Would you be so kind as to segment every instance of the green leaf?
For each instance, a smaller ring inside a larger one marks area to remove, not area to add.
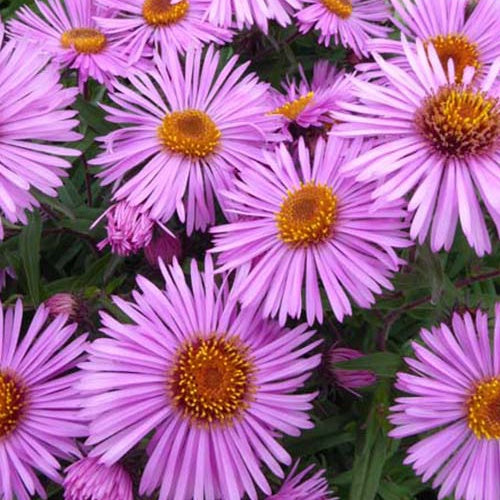
[[[40,246],[42,231],[42,223],[39,213],[29,214],[29,223],[21,231],[19,239],[19,251],[21,258],[30,296],[32,301],[36,305],[40,304],[41,297],[40,272]]]
[[[84,100],[82,96],[78,96],[73,108],[79,111],[80,119],[100,135],[105,135],[112,131],[115,127],[112,123],[106,121],[106,114],[104,110],[88,101]]]
[[[335,364],[336,368],[355,370],[370,370],[382,377],[392,377],[402,367],[402,359],[399,354],[388,352],[376,352],[378,353],[368,354],[360,358],[341,362]]]

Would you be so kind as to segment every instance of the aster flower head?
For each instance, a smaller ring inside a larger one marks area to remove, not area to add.
[[[115,464],[108,466],[100,463],[97,458],[86,457],[77,461],[66,469],[63,483],[65,500],[133,500],[133,487],[131,477],[121,464]]]
[[[333,380],[338,386],[348,390],[352,390],[373,385],[376,381],[376,374],[369,370],[342,369],[335,366],[337,363],[362,358],[364,354],[359,351],[351,348],[340,347],[333,345],[328,352],[326,358],[329,372]]]
[[[76,329],[76,325],[66,325],[66,315],[59,315],[52,322],[48,322],[48,310],[43,306],[39,307],[25,333],[21,336],[21,327],[23,319],[23,305],[19,300],[14,307],[6,309],[0,306],[0,497],[5,500],[28,500],[36,496],[46,498],[45,491],[35,471],[37,470],[53,481],[60,482],[58,458],[68,459],[79,454],[73,438],[87,436],[87,426],[79,419],[80,398],[74,387],[79,374],[72,372],[85,349],[86,336],[82,335],[70,342],[71,337]]]
[[[104,312],[102,318],[104,338],[96,340],[89,349],[90,358],[83,366],[82,391],[87,394],[84,417],[91,419],[89,445],[96,445],[90,455],[99,456],[102,463],[111,465],[154,430],[148,446],[149,458],[142,476],[139,494],[151,495],[159,485],[161,498],[210,498],[239,499],[246,494],[252,499],[257,499],[256,487],[269,495],[271,491],[267,480],[260,467],[264,463],[277,477],[284,477],[280,463],[289,465],[292,459],[277,439],[283,435],[299,435],[301,430],[313,426],[307,414],[315,394],[307,393],[295,394],[321,360],[319,354],[307,356],[321,341],[310,341],[313,334],[304,324],[290,330],[262,318],[257,310],[250,308],[240,310],[228,286],[215,284],[212,260],[207,256],[202,274],[193,260],[190,272],[190,287],[177,261],[170,268],[161,267],[167,285],[162,291],[143,277],[137,277],[140,290],[133,293],[133,303],[115,297],[115,303],[132,322],[123,325]]]
[[[221,71],[216,70],[221,58],[211,45],[206,52],[189,50],[183,65],[174,51],[169,51],[156,58],[156,69],[148,74],[138,74],[131,77],[132,88],[115,82],[115,91],[109,96],[119,107],[105,106],[109,120],[124,125],[122,129],[112,132],[103,139],[108,149],[91,162],[103,168],[99,175],[104,185],[122,183],[114,195],[116,200],[126,200],[133,206],[140,205],[150,212],[151,217],[165,222],[176,212],[182,222],[186,221],[188,235],[195,229],[204,229],[215,220],[214,199],[221,190],[231,186],[235,169],[244,169],[262,157],[261,149],[269,142],[282,138],[276,131],[279,127],[279,120],[274,116],[265,115],[269,108],[267,98],[268,84],[260,83],[254,74],[244,75],[248,63],[237,67],[237,57],[230,58]]]
[[[9,32],[14,39],[31,41],[48,54],[63,68],[77,69],[80,91],[89,77],[110,88],[112,79],[116,76],[126,76],[128,72],[128,64],[123,53],[103,31],[99,29],[94,19],[96,15],[103,14],[103,10],[98,8],[93,0],[73,0],[64,2],[60,0],[49,0],[45,2],[34,0],[40,16],[26,6],[22,6],[17,12],[17,18],[9,22]]]
[[[281,117],[286,127],[293,122],[302,128],[315,127],[331,127],[333,121],[329,113],[336,108],[337,100],[348,100],[350,83],[342,71],[338,71],[330,62],[323,60],[316,63],[313,68],[313,74],[311,82],[308,81],[301,66],[299,66],[300,82],[287,78],[282,85],[286,94],[270,89],[273,109],[271,113]]]
[[[458,220],[469,243],[480,257],[492,249],[479,197],[500,232],[500,207],[498,194],[500,190],[500,86],[495,85],[500,69],[500,58],[491,68],[488,74],[477,83],[474,78],[474,69],[466,68],[462,83],[456,83],[453,62],[449,61],[449,72],[445,74],[436,51],[432,45],[425,48],[422,42],[416,41],[416,51],[403,39],[407,61],[411,69],[409,73],[375,55],[376,61],[388,83],[353,80],[355,92],[361,104],[339,103],[343,111],[334,111],[333,116],[341,122],[330,133],[344,137],[377,136],[381,141],[369,151],[344,166],[344,171],[362,180],[384,179],[373,195],[389,200],[410,194],[409,209],[412,215],[411,237],[422,243],[430,232],[431,250],[450,249],[453,242]]]
[[[325,470],[321,469],[314,473],[311,477],[307,478],[308,474],[315,468],[312,464],[297,474],[297,469],[299,462],[298,460],[293,466],[290,472],[277,493],[266,498],[266,500],[338,500],[331,495],[329,490],[328,483],[324,476]]]
[[[496,0],[482,0],[477,3],[471,15],[467,17],[468,0],[421,0],[417,2],[410,0],[391,0],[396,15],[392,20],[406,38],[412,41],[421,40],[425,45],[429,44],[433,45],[444,69],[447,70],[449,60],[453,60],[456,81],[461,82],[465,68],[469,66],[475,69],[477,74],[487,73],[489,67],[500,55],[500,40],[498,36],[500,29],[500,3]],[[373,39],[368,44],[369,50],[382,54],[386,53],[396,55],[390,61],[406,70],[409,66],[401,42],[389,39]]]
[[[26,212],[40,205],[32,193],[33,188],[52,198],[57,195],[56,189],[62,185],[62,179],[71,165],[64,157],[79,156],[80,151],[56,145],[81,139],[81,135],[72,130],[79,122],[74,118],[77,112],[67,109],[74,101],[78,90],[71,88],[64,88],[59,81],[59,74],[55,67],[48,64],[48,57],[42,55],[27,43],[10,41],[0,48],[0,80],[2,84],[2,98],[0,102],[0,216],[12,223],[27,223]],[[0,219],[0,241],[4,235],[2,223]],[[3,37],[3,26],[0,22],[0,44]]]
[[[100,17],[96,19],[103,32],[111,37],[128,55],[131,62],[137,62],[141,57],[148,56],[153,46],[162,51],[174,49],[182,54],[190,47],[197,47],[209,43],[224,43],[231,40],[233,33],[229,30],[218,27],[206,20],[205,14],[211,0],[182,0],[175,2],[171,0],[97,0],[100,5],[113,11],[114,17]]]
[[[180,239],[173,234],[170,234],[164,231],[156,231],[151,241],[144,249],[145,256],[151,266],[155,267],[159,267],[159,258],[166,264],[171,264],[174,259],[180,260],[182,253],[182,245]]]
[[[367,146],[361,141],[343,141],[332,138],[326,142],[321,138],[317,142],[313,159],[301,139],[298,144],[297,167],[283,144],[272,154],[268,154],[267,163],[242,173],[233,190],[226,193],[236,214],[242,216],[244,220],[212,228],[214,235],[214,252],[220,253],[219,260],[222,270],[239,270],[235,291],[244,305],[261,304],[265,316],[278,316],[282,325],[288,316],[298,318],[302,312],[303,287],[305,287],[305,308],[308,322],[323,321],[322,292],[338,320],[351,313],[351,299],[361,307],[370,307],[375,301],[374,294],[382,293],[382,287],[393,288],[389,280],[400,264],[394,249],[411,245],[406,239],[403,202],[398,200],[376,206],[371,198],[376,186],[372,183],[360,183],[341,174],[338,168],[346,161],[359,155]]]
[[[433,477],[433,488],[440,488],[439,499],[452,495],[458,500],[496,500],[498,496],[498,478],[500,474],[500,414],[498,410],[500,402],[500,302],[495,309],[495,323],[493,335],[489,335],[487,314],[478,310],[474,317],[470,313],[453,315],[450,327],[443,323],[438,327],[421,331],[421,343],[413,342],[414,357],[406,360],[412,373],[398,373],[396,387],[407,395],[397,398],[390,419],[396,428],[389,434],[397,439],[426,433],[424,437],[408,449],[406,462],[426,481]]]
[[[319,42],[328,46],[332,38],[336,45],[341,43],[345,46],[351,48],[358,57],[369,55],[367,44],[370,39],[376,37],[386,37],[391,30],[381,24],[389,19],[389,11],[385,0],[304,0],[305,7],[296,14],[300,33],[306,33],[313,29],[320,31]]]

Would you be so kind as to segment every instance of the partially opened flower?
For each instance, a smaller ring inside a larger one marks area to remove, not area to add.
[[[151,266],[159,268],[159,258],[166,264],[171,264],[174,259],[180,260],[182,253],[182,246],[180,238],[163,230],[156,230],[151,241],[144,249],[145,256]]]
[[[97,458],[86,457],[77,461],[66,469],[63,485],[64,489],[64,500],[133,500],[133,487],[131,477],[121,464],[115,464],[108,466],[100,463]]]
[[[362,358],[364,354],[359,351],[354,349],[333,345],[328,352],[326,357],[327,369],[335,384],[344,389],[352,391],[355,389],[366,387],[375,383],[377,379],[375,373],[369,370],[349,369],[340,368],[335,364],[347,361]]]
[[[231,31],[215,26],[206,19],[205,14],[211,0],[181,0],[175,3],[170,0],[98,0],[99,4],[113,11],[113,17],[98,17],[96,21],[105,34],[109,34],[128,55],[131,63],[148,54],[153,46],[162,51],[174,49],[183,54],[188,48],[209,43],[224,43],[230,40],[233,35]]]
[[[79,300],[74,294],[66,292],[60,292],[62,293],[57,293],[48,298],[45,302],[45,305],[51,316],[56,316],[62,314],[66,315],[72,320],[76,321],[79,314]]]
[[[420,440],[408,449],[406,463],[412,465],[417,474],[423,476],[423,482],[434,478],[432,487],[439,488],[439,499],[453,495],[458,500],[497,500],[500,471],[499,449],[500,445],[500,302],[496,307],[494,334],[489,335],[487,314],[477,310],[475,317],[468,313],[461,315],[454,313],[450,328],[445,324],[421,332],[422,343],[412,343],[416,359],[408,358],[407,362],[413,373],[399,373],[396,387],[407,394],[397,399],[390,418],[396,428],[389,434],[396,439],[422,434]]]
[[[375,196],[390,200],[410,194],[409,210],[412,214],[411,236],[422,244],[429,232],[432,251],[449,250],[453,242],[458,220],[469,243],[480,257],[492,249],[480,199],[500,231],[500,113],[500,86],[495,85],[500,71],[500,58],[481,81],[473,80],[474,72],[471,67],[464,71],[463,83],[456,83],[452,62],[449,75],[444,72],[440,59],[431,44],[426,51],[421,41],[416,42],[416,52],[404,41],[406,59],[412,69],[409,73],[377,56],[376,61],[388,83],[352,80],[361,104],[341,103],[345,111],[332,113],[341,123],[330,132],[341,137],[377,136],[380,142],[369,151],[344,166],[344,171],[356,175],[359,180],[385,179],[374,192]]]
[[[73,372],[80,357],[84,353],[86,336],[80,336],[70,342],[77,325],[66,325],[67,316],[61,315],[48,323],[48,310],[42,306],[37,310],[31,323],[22,335],[23,307],[19,300],[14,307],[4,310],[0,303],[0,497],[5,500],[28,500],[35,497],[47,498],[36,470],[53,481],[61,482],[58,458],[68,459],[80,455],[73,438],[87,436],[87,426],[79,417],[81,399],[74,387],[79,375]]]
[[[45,2],[35,0],[35,4],[40,14],[36,13],[26,6],[22,6],[16,13],[16,18],[9,23],[9,31],[13,38],[20,40],[28,40],[47,53],[62,67],[76,69],[78,73],[78,81],[81,90],[89,77],[109,87],[112,79],[118,75],[124,76],[128,73],[126,57],[98,27],[94,19],[96,15],[103,14],[103,10],[97,8],[94,0],[73,0],[64,2],[60,0],[49,0]]]
[[[73,103],[77,93],[76,88],[64,88],[59,80],[59,74],[55,67],[48,65],[48,57],[42,55],[31,46],[25,43],[10,41],[0,49],[0,80],[2,84],[2,98],[0,102],[0,216],[12,223],[27,223],[26,210],[32,210],[40,204],[31,192],[35,189],[50,197],[55,197],[64,177],[71,164],[65,157],[78,156],[80,151],[57,145],[81,139],[81,135],[72,130],[79,122],[74,118],[77,112],[67,108]],[[4,236],[2,223],[0,219],[0,241]],[[4,31],[1,22],[0,40]]]
[[[175,51],[167,51],[156,58],[156,69],[146,74],[137,74],[130,78],[132,88],[117,82],[110,97],[119,107],[104,106],[108,113],[108,119],[124,126],[103,139],[108,149],[91,162],[103,168],[99,175],[104,185],[121,183],[114,196],[114,200],[125,200],[132,205],[141,205],[143,210],[149,211],[152,218],[166,222],[176,211],[181,221],[186,221],[188,235],[195,229],[204,229],[215,220],[214,195],[218,197],[221,190],[230,187],[236,170],[245,168],[263,157],[261,150],[268,142],[281,138],[276,132],[280,122],[276,117],[265,115],[269,108],[267,98],[268,84],[260,83],[254,74],[243,75],[249,63],[236,67],[237,57],[229,58],[222,70],[216,70],[221,59],[211,46],[207,51],[189,51],[183,64]]]
[[[292,123],[305,128],[312,127],[324,127],[328,130],[334,122],[329,113],[337,108],[337,100],[348,100],[350,84],[344,73],[336,69],[330,62],[323,60],[314,64],[312,82],[308,81],[301,66],[299,68],[301,78],[299,82],[288,78],[283,84],[285,95],[273,89],[270,90],[274,110],[270,113],[281,116],[286,126]]]
[[[496,0],[482,0],[478,2],[470,16],[466,16],[468,0],[422,0],[416,3],[412,0],[391,0],[396,14],[393,21],[407,38],[411,40],[419,39],[426,44],[432,43],[445,70],[448,66],[448,59],[452,60],[454,65],[456,80],[461,81],[465,69],[468,65],[474,68],[478,74],[487,72],[490,66],[500,55],[500,3]],[[380,53],[398,54],[399,56],[391,58],[391,62],[405,69],[409,69],[409,65],[404,53],[403,45],[398,41],[383,38],[369,41],[370,50]]]
[[[323,320],[323,297],[328,299],[331,308],[339,321],[351,313],[351,299],[362,307],[368,307],[375,302],[374,294],[382,293],[382,286],[391,289],[390,279],[400,262],[394,249],[411,245],[406,238],[403,205],[401,199],[376,205],[371,197],[376,187],[373,183],[360,183],[341,174],[338,169],[345,161],[356,157],[367,148],[360,140],[353,143],[332,138],[326,143],[321,137],[317,142],[313,160],[301,139],[298,148],[298,166],[283,144],[267,157],[267,164],[243,172],[232,190],[226,194],[235,212],[243,218],[239,221],[211,228],[215,235],[213,252],[220,253],[219,260],[223,270],[238,269],[238,278],[235,290],[244,306],[262,304],[262,311],[267,316],[278,316],[282,325],[288,316],[301,317],[304,297],[308,324]]]
[[[381,25],[389,19],[389,10],[385,0],[304,0],[305,7],[300,10],[296,15],[299,30],[302,34],[314,29],[320,31],[319,42],[328,46],[332,38],[336,44],[340,43],[352,49],[357,56],[368,56],[367,42],[373,37],[386,37],[391,30]]]
[[[308,474],[315,468],[312,464],[297,474],[297,469],[299,462],[298,460],[293,466],[289,474],[281,486],[277,493],[266,498],[266,500],[337,500],[331,494],[327,481],[324,476],[325,470],[321,469],[314,473],[311,477],[307,478]]]
[[[272,491],[260,466],[265,464],[277,476],[284,477],[280,463],[289,465],[292,459],[277,439],[283,435],[299,436],[301,429],[313,427],[307,413],[316,394],[308,393],[295,394],[321,360],[318,354],[307,356],[321,341],[310,341],[313,334],[304,324],[291,329],[280,328],[277,323],[263,320],[260,312],[249,307],[241,311],[227,286],[220,287],[215,283],[212,262],[207,257],[202,274],[193,260],[190,271],[191,287],[177,262],[167,269],[161,266],[167,287],[160,289],[141,276],[137,281],[140,291],[133,292],[133,303],[115,297],[115,304],[131,321],[123,324],[103,312],[102,319],[104,338],[96,340],[89,349],[90,359],[82,365],[84,372],[80,389],[87,394],[84,416],[91,419],[89,445],[96,445],[91,454],[110,467],[153,431],[148,447],[149,458],[142,476],[139,494],[150,496],[159,485],[161,498],[196,499],[219,498],[240,500],[246,493],[252,500],[257,498],[257,488],[269,495]]]

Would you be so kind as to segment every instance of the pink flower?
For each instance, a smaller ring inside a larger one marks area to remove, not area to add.
[[[208,43],[217,43],[222,44],[231,40],[233,33],[228,30],[214,26],[206,20],[205,14],[211,0],[180,0],[176,2],[169,0],[98,0],[99,4],[114,12],[114,17],[100,17],[95,19],[105,34],[111,36],[124,51],[129,54],[129,62],[137,62],[141,57],[148,56],[153,46],[162,52],[174,49],[181,53],[192,47],[199,47]]]
[[[79,460],[67,468],[63,484],[64,488],[64,500],[133,500],[133,487],[131,478],[127,471],[119,464],[108,466],[99,463],[98,459],[88,457]]]
[[[361,141],[349,142],[331,138],[327,143],[320,137],[315,148],[314,159],[301,139],[298,146],[297,165],[283,144],[267,157],[266,165],[257,165],[242,172],[233,189],[225,194],[232,205],[234,212],[245,220],[211,228],[215,235],[213,252],[220,253],[219,260],[222,270],[238,270],[235,291],[244,306],[261,304],[265,316],[279,316],[280,323],[284,324],[288,316],[298,318],[302,315],[303,302],[309,324],[323,320],[323,307],[320,290],[320,284],[338,321],[351,313],[351,300],[362,307],[370,307],[375,301],[374,295],[382,292],[382,286],[392,290],[390,279],[401,263],[394,249],[412,245],[406,238],[403,203],[399,200],[377,204],[371,199],[376,186],[372,183],[360,183],[339,173],[340,166],[368,149]]]
[[[159,258],[166,264],[171,264],[175,257],[175,259],[179,260],[182,254],[182,247],[181,242],[178,237],[175,236],[164,231],[157,231],[157,234],[154,235],[151,241],[144,249],[145,256],[151,266],[159,268]]]
[[[500,59],[494,64],[486,77],[479,82],[473,81],[474,71],[470,67],[465,70],[462,83],[456,83],[453,62],[449,63],[449,75],[445,74],[436,50],[430,45],[427,51],[419,40],[416,44],[416,52],[403,40],[407,62],[412,69],[409,73],[377,56],[376,61],[388,83],[352,80],[360,104],[343,103],[344,112],[333,111],[333,116],[341,122],[332,130],[332,134],[343,137],[378,136],[380,143],[342,167],[344,172],[357,175],[358,180],[383,180],[373,195],[389,201],[410,194],[409,210],[412,215],[411,237],[423,243],[429,232],[432,251],[451,250],[458,220],[469,243],[480,257],[491,250],[491,243],[479,200],[480,197],[500,232],[500,170],[498,166],[500,162],[500,86],[494,86],[500,71]]]
[[[76,298],[73,294],[69,293],[56,293],[44,302],[50,314],[55,316],[61,314],[67,315],[69,317],[73,320],[75,320],[78,312],[78,302]]]
[[[80,388],[87,395],[84,417],[91,420],[88,445],[96,445],[91,454],[110,467],[141,441],[148,438],[149,459],[143,472],[139,494],[150,496],[159,485],[162,498],[210,498],[239,499],[247,493],[252,500],[257,497],[256,487],[268,495],[272,492],[260,465],[266,465],[276,476],[283,477],[282,463],[289,465],[292,459],[277,439],[283,435],[299,435],[301,430],[313,427],[307,413],[316,394],[295,392],[302,387],[320,361],[320,354],[308,355],[321,341],[310,341],[313,334],[304,324],[292,329],[280,328],[277,323],[263,320],[259,311],[251,308],[240,309],[226,285],[221,288],[215,283],[212,259],[206,258],[202,274],[193,260],[190,271],[190,287],[177,261],[167,269],[161,265],[166,285],[162,290],[143,277],[137,279],[139,290],[133,293],[133,303],[115,297],[115,304],[131,321],[123,324],[105,313],[101,315],[105,337],[94,341],[89,350],[90,359],[81,365],[84,371]]]
[[[396,439],[422,434],[420,440],[408,449],[405,464],[411,464],[417,474],[423,476],[423,481],[427,481],[434,477],[433,488],[440,488],[439,499],[452,496],[458,500],[498,500],[498,479],[500,475],[500,414],[498,410],[500,401],[500,302],[495,308],[495,323],[493,335],[489,335],[487,314],[478,310],[473,318],[470,313],[453,315],[451,328],[444,323],[430,331],[421,329],[421,343],[412,343],[416,359],[410,358],[406,360],[412,373],[399,373],[396,387],[407,394],[397,399],[390,418],[396,428],[389,434]]]
[[[153,219],[167,222],[176,211],[181,221],[186,221],[188,235],[195,229],[204,229],[215,220],[214,195],[219,198],[220,190],[231,187],[236,169],[243,169],[262,158],[262,147],[282,137],[275,132],[279,126],[278,118],[265,115],[269,108],[267,98],[268,85],[259,82],[254,73],[243,76],[248,64],[236,67],[237,57],[231,57],[220,71],[216,70],[220,61],[219,54],[211,47],[204,53],[198,50],[188,52],[183,64],[174,50],[156,57],[156,69],[147,74],[138,74],[130,78],[132,87],[116,83],[115,90],[110,96],[118,107],[105,106],[110,121],[123,124],[123,128],[111,133],[103,139],[108,149],[91,162],[104,168],[99,175],[104,185],[122,184],[115,193],[114,200],[126,200],[132,206],[140,205]]]
[[[45,491],[35,471],[39,471],[52,481],[61,482],[58,458],[68,459],[79,454],[73,438],[87,436],[87,427],[77,414],[82,401],[74,386],[79,374],[74,371],[87,342],[85,334],[68,343],[76,329],[76,325],[66,325],[66,316],[60,315],[48,323],[48,310],[43,306],[38,308],[30,325],[21,336],[21,327],[23,319],[23,305],[19,300],[14,307],[5,310],[0,306],[0,497],[6,500],[29,500],[35,495],[46,499]]]
[[[374,37],[386,37],[391,29],[380,25],[389,19],[389,11],[385,0],[304,0],[306,7],[302,8],[296,15],[300,33],[306,33],[313,29],[320,31],[319,42],[328,46],[332,38],[336,44],[340,43],[351,48],[359,56],[367,56],[369,53],[367,49],[367,42]]]
[[[36,14],[28,6],[22,6],[17,12],[17,19],[12,20],[9,24],[9,30],[13,38],[20,40],[27,40],[35,44],[52,57],[61,67],[75,69],[78,73],[78,82],[81,90],[89,77],[110,88],[112,79],[118,75],[125,76],[128,72],[127,68],[128,64],[122,50],[117,47],[110,38],[100,30],[94,20],[95,16],[104,13],[95,6],[94,0],[74,0],[63,2],[59,0],[48,0],[44,2],[34,0],[40,15]]]
[[[376,382],[377,379],[375,374],[371,371],[367,370],[355,370],[338,368],[334,365],[341,362],[356,359],[363,357],[363,353],[354,349],[338,347],[334,344],[329,351],[327,357],[328,369],[333,378],[334,381],[338,386],[348,390],[356,389],[372,385]]]

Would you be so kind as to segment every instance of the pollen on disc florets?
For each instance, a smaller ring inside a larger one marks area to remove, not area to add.
[[[449,34],[447,35],[439,35],[428,39],[428,42],[433,44],[438,56],[445,71],[447,71],[448,62],[449,58],[453,60],[455,72],[455,79],[457,83],[462,81],[464,71],[467,66],[471,66],[477,70],[482,66],[479,60],[480,55],[479,51],[478,44],[469,40],[465,35],[455,34]]]
[[[292,246],[306,246],[319,243],[327,239],[331,236],[337,213],[337,198],[330,187],[312,182],[303,184],[297,190],[288,192],[276,217],[279,239]]]
[[[500,439],[500,377],[494,377],[479,383],[476,387],[474,392],[467,402],[467,419],[469,427],[478,439]]]
[[[61,36],[61,46],[66,49],[73,48],[79,53],[86,54],[96,54],[101,52],[106,47],[107,39],[105,35],[98,30],[93,28],[75,28],[64,32]]]
[[[500,106],[497,98],[490,97],[481,91],[459,85],[448,85],[440,88],[437,93],[428,97],[415,115],[415,122],[418,130],[430,143],[435,150],[444,156],[460,158],[469,155],[477,155],[486,153],[495,147],[500,138]]]
[[[314,92],[311,91],[304,95],[292,101],[286,103],[272,111],[270,114],[277,115],[282,115],[292,121],[296,120],[301,113],[302,113],[312,100],[314,97]]]
[[[0,439],[11,433],[17,427],[22,416],[23,408],[25,404],[25,390],[21,384],[13,377],[3,372],[0,372]]]
[[[348,19],[352,14],[353,8],[351,0],[321,0],[326,9],[342,19]]]
[[[173,5],[171,0],[145,0],[142,9],[142,15],[148,25],[155,26],[167,26],[178,22],[184,19],[189,9],[189,0],[183,0]]]
[[[166,148],[174,152],[183,154],[187,156],[202,158],[214,152],[220,141],[221,133],[217,126],[205,112],[192,109],[182,111],[175,111],[166,115],[161,125],[158,130],[159,137]]]
[[[180,349],[170,374],[168,383],[173,403],[184,415],[194,422],[202,425],[219,424],[229,424],[246,408],[253,391],[252,376],[253,368],[248,355],[248,351],[238,339],[214,334],[206,338],[199,337],[195,340],[187,343]]]

